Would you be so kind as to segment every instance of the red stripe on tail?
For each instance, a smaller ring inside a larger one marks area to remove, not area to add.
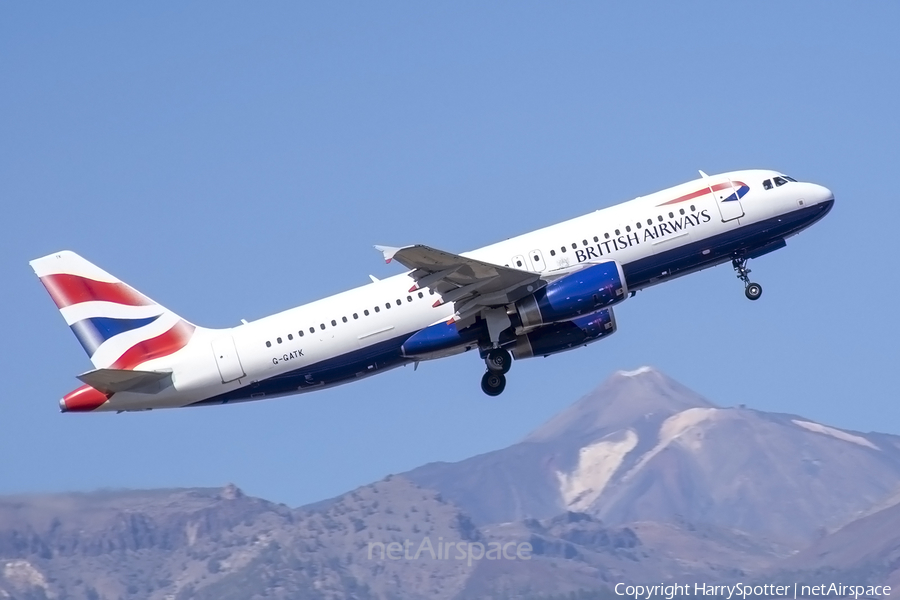
[[[152,301],[123,283],[116,283],[102,282],[71,274],[53,274],[41,277],[41,281],[51,296],[53,300],[60,309],[83,302],[94,301],[104,301],[133,306],[153,305]]]
[[[193,325],[181,320],[169,330],[158,336],[138,343],[123,353],[109,368],[114,369],[132,369],[137,365],[153,359],[167,356],[174,353],[187,345],[195,329]]]

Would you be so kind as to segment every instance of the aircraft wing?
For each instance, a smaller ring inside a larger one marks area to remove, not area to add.
[[[410,291],[428,287],[441,296],[436,305],[454,302],[458,321],[471,320],[484,309],[500,307],[514,302],[546,285],[538,273],[498,265],[450,253],[422,245],[414,245],[400,248],[376,246],[383,254],[387,263],[395,260],[413,271],[408,274],[415,282]]]

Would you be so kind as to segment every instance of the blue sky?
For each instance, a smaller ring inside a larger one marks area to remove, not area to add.
[[[130,487],[241,485],[247,492],[294,505],[315,501],[432,460],[456,460],[513,443],[618,370],[651,364],[718,403],[798,414],[839,427],[900,433],[895,269],[897,208],[894,177],[900,156],[898,4],[894,3],[686,3],[273,3],[212,3],[48,5],[4,3],[0,9],[0,266],[3,282],[5,387],[0,402],[0,493]],[[254,319],[400,271],[384,264],[372,245],[424,243],[458,253],[691,179],[700,168],[710,173],[741,168],[772,168],[831,187],[838,201],[830,216],[777,253],[752,262],[753,278],[766,288],[760,302],[748,302],[728,265],[644,291],[617,309],[619,333],[584,350],[515,364],[505,395],[490,400],[478,389],[483,364],[472,354],[396,371],[333,390],[237,406],[116,415],[60,415],[56,403],[91,365],[26,262],[59,249],[73,249],[195,323],[216,328]]]

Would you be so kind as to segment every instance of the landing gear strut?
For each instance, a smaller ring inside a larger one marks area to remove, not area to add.
[[[750,281],[749,276],[750,271],[747,267],[747,259],[743,258],[735,258],[732,262],[734,270],[735,270],[739,279],[744,282],[745,288],[745,296],[751,300],[758,300],[762,293],[762,286],[756,283]]]
[[[482,378],[481,385],[483,392],[490,396],[497,396],[502,393],[506,385],[506,379],[505,374],[510,370],[512,363],[512,358],[509,352],[502,348],[494,348],[485,355],[485,362],[487,370]]]

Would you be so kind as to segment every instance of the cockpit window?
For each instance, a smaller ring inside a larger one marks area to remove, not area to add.
[[[790,182],[797,182],[797,180],[791,177],[785,175],[784,178],[785,179]]]
[[[768,190],[773,188],[773,186],[771,180],[772,179],[768,179],[763,182],[763,186],[765,190]]]
[[[773,180],[776,186],[781,186],[787,183],[786,179],[782,177],[774,177]]]

